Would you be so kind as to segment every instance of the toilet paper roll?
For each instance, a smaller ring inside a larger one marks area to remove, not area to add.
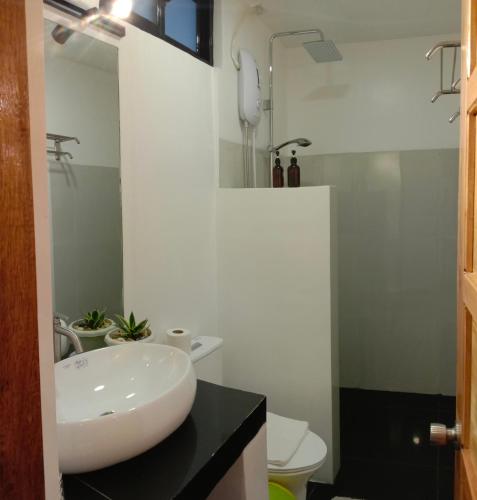
[[[192,336],[190,331],[186,329],[180,328],[174,328],[166,331],[166,343],[171,346],[178,348],[189,354],[191,353],[191,342]]]

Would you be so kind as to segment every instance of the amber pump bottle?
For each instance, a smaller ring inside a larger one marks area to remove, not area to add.
[[[300,187],[300,168],[297,163],[296,152],[294,149],[292,153],[291,163],[287,171],[288,183],[288,187]]]
[[[280,188],[284,187],[284,170],[282,166],[281,167],[281,162],[279,157],[279,153],[277,150],[276,154],[275,165],[273,168],[273,187],[276,188]]]

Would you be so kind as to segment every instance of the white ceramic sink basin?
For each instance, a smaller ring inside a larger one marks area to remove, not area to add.
[[[55,365],[57,420],[59,444],[60,470],[64,473],[80,473],[99,469],[131,458],[151,448],[168,436],[181,425],[191,410],[196,391],[196,376],[189,356],[176,348],[158,344],[136,343],[131,345],[109,347],[89,352],[61,361]]]

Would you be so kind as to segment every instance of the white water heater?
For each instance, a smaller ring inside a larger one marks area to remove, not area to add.
[[[239,53],[238,89],[239,112],[240,118],[254,128],[259,123],[261,116],[262,102],[260,84],[260,79],[258,67],[252,54],[246,50],[240,48]]]

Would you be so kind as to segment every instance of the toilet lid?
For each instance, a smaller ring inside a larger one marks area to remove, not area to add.
[[[323,440],[318,435],[308,430],[306,435],[299,447],[288,463],[282,466],[274,464],[268,464],[268,470],[274,472],[279,472],[284,473],[315,468],[320,466],[325,460],[327,453],[327,447]]]

